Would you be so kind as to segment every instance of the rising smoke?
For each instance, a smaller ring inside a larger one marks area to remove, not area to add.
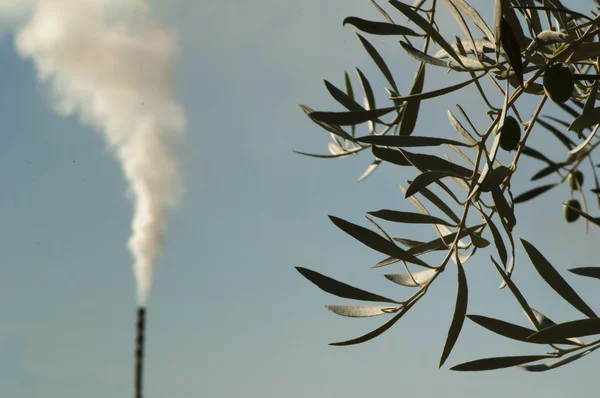
[[[171,83],[173,61],[177,51],[176,36],[153,18],[147,0],[0,0],[0,14],[16,23],[15,44],[20,55],[34,62],[40,80],[49,84],[53,94],[53,105],[58,113],[65,116],[78,114],[82,123],[90,125],[102,133],[121,165],[129,186],[134,205],[132,232],[128,245],[134,259],[134,272],[137,284],[138,305],[145,305],[151,288],[153,263],[161,250],[168,209],[176,204],[182,188],[181,174],[174,152],[180,146],[185,123],[185,118],[182,108],[174,98]],[[22,6],[10,6],[17,3]]]

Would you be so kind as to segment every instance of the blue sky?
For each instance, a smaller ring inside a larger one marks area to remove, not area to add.
[[[317,289],[293,269],[304,266],[370,291],[401,298],[411,293],[386,281],[382,275],[396,270],[368,270],[381,257],[338,230],[326,217],[329,213],[366,226],[362,214],[382,207],[413,211],[397,186],[414,177],[414,171],[384,166],[363,183],[354,182],[372,160],[369,154],[340,160],[309,159],[293,153],[293,149],[325,154],[330,136],[306,118],[297,103],[325,110],[338,109],[323,87],[323,78],[341,86],[344,71],[359,66],[371,80],[382,104],[384,82],[349,27],[340,24],[349,14],[375,20],[379,16],[368,2],[327,2],[312,0],[294,4],[266,1],[247,3],[177,1],[155,7],[165,22],[180,31],[181,54],[176,72],[176,89],[188,115],[187,146],[182,156],[187,187],[181,205],[172,213],[165,251],[156,264],[155,283],[149,303],[146,379],[147,397],[311,397],[381,395],[471,397],[584,394],[594,387],[595,355],[548,374],[528,374],[514,369],[484,373],[463,374],[436,368],[454,307],[456,275],[452,268],[435,284],[428,295],[387,333],[367,344],[345,348],[329,347],[327,343],[355,337],[379,326],[385,319],[345,319],[323,309],[324,304],[348,304]],[[135,299],[130,255],[126,248],[132,209],[121,170],[98,133],[79,123],[77,117],[61,118],[52,111],[47,87],[39,84],[31,62],[18,57],[10,33],[0,40],[2,143],[0,150],[0,182],[4,188],[0,202],[0,397],[103,397],[131,395]],[[598,231],[585,235],[581,221],[569,226],[562,220],[560,203],[570,194],[563,185],[538,202],[519,206],[517,234],[535,244],[559,270],[596,264]],[[466,263],[471,298],[469,311],[528,325],[508,291],[497,291],[498,279],[485,251]],[[500,338],[467,321],[448,364],[489,356],[541,353],[544,349]],[[425,104],[417,133],[457,139],[445,114],[459,102],[483,130],[486,122],[476,93],[469,91]],[[545,286],[519,247],[515,280],[533,306],[558,321],[574,320],[579,315]],[[416,66],[391,39],[371,40],[386,55],[404,93],[409,89]],[[531,144],[561,160],[565,152],[545,130],[536,129]],[[527,180],[540,164],[524,158],[513,190],[518,193],[529,187]],[[596,283],[569,276],[569,280],[594,307]],[[431,89],[463,78],[432,70],[425,87]],[[536,101],[523,101],[523,114],[530,116]],[[389,226],[394,234],[412,236],[413,231]],[[439,21],[452,32],[456,30],[447,16]],[[431,230],[421,229],[414,235],[432,237]],[[490,6],[481,12],[490,21]]]

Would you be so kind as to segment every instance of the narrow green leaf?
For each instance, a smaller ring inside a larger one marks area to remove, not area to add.
[[[460,334],[464,321],[466,313],[468,300],[468,289],[466,277],[464,270],[460,261],[457,260],[458,276],[458,283],[457,296],[454,314],[447,336],[446,342],[440,359],[439,368],[443,365],[450,354]]]
[[[445,68],[448,68],[450,63],[446,61],[443,61],[439,59],[429,55],[423,52],[409,44],[403,41],[399,42],[404,51],[410,56],[422,63],[426,63],[432,65]]]
[[[349,75],[348,74],[346,70],[344,73],[345,84],[346,88],[346,92],[350,100],[355,101],[354,92]]]
[[[384,135],[383,135],[370,135],[356,138],[358,142],[383,146],[400,147],[427,147],[445,145],[443,144],[468,147],[469,145],[453,140],[435,137],[415,136]]]
[[[413,166],[400,151],[393,149],[383,148],[375,146],[372,146],[372,152],[375,157],[384,161],[401,166]]]
[[[416,154],[400,149],[400,151],[411,164],[421,171],[429,170],[430,171],[442,171],[452,173],[465,178],[471,178],[473,171],[464,167],[433,155],[423,154]]]
[[[304,105],[300,104],[300,108],[305,112],[310,119],[325,130],[342,138],[352,141],[353,137],[345,131],[338,126],[319,121],[311,116],[314,112],[312,109]]]
[[[364,92],[366,105],[367,105],[368,109],[375,109],[376,107],[375,103],[375,99],[373,91],[369,81],[359,68],[355,68],[360,81]]]
[[[491,190],[493,199],[498,213],[505,223],[505,224],[510,232],[516,224],[516,219],[512,210],[503,194],[497,186]]]
[[[572,140],[568,138],[565,134],[560,131],[554,126],[543,120],[538,118],[535,123],[540,125],[550,132],[570,150],[576,146]]]
[[[444,202],[434,193],[427,188],[423,188],[418,192],[422,195],[437,207],[453,221],[457,224],[460,222],[460,219],[445,202]]]
[[[372,121],[397,109],[396,107],[389,107],[387,108],[357,111],[339,112],[320,112],[318,111],[312,112],[308,115],[315,120],[325,123],[339,126],[346,125],[354,125],[369,121]]]
[[[431,280],[439,271],[434,269],[429,269],[422,271],[416,272],[409,274],[388,274],[384,275],[387,279],[397,284],[408,287],[418,287],[423,285]]]
[[[427,35],[448,53],[453,58],[460,64],[461,62],[457,54],[447,41],[440,34],[433,25],[415,11],[409,6],[396,0],[390,0],[390,4],[396,8],[414,23],[427,33]]]
[[[586,138],[583,142],[582,142],[575,148],[570,151],[569,152],[570,155],[575,155],[583,151],[588,145],[596,134],[600,127],[600,125],[596,125],[592,131]]]
[[[591,318],[597,318],[597,316],[594,312],[579,296],[540,252],[530,243],[523,239],[520,240],[532,263],[540,275],[555,291],[575,308],[584,314]],[[574,336],[565,336],[569,338]]]
[[[389,23],[394,24],[394,22],[387,12],[381,8],[375,0],[370,0],[372,4],[384,17]]]
[[[537,332],[531,329],[516,325],[511,323],[496,319],[477,315],[467,315],[468,318],[479,325],[495,333],[507,338],[530,343],[537,343],[537,342],[528,340],[528,337]],[[559,343],[562,344],[576,344],[570,341],[564,340]]]
[[[482,77],[488,74],[486,72],[481,74],[461,83],[445,87],[441,89],[431,91],[423,93],[404,96],[391,96],[390,99],[396,101],[400,101],[404,102],[416,100],[422,100],[429,99],[445,95],[452,92],[459,90],[471,84]]]
[[[363,301],[380,302],[399,304],[401,304],[394,300],[356,288],[328,277],[317,272],[301,267],[296,267],[297,270],[306,278],[325,292],[335,295],[339,297]]]
[[[477,28],[481,30],[486,36],[490,42],[495,43],[496,40],[494,35],[483,19],[477,11],[464,0],[451,0],[454,6],[460,10],[462,14],[471,20]]]
[[[421,37],[422,35],[407,27],[390,23],[369,21],[356,17],[348,17],[343,20],[343,25],[349,24],[354,26],[362,32],[378,35],[399,35]]]
[[[561,162],[559,163],[554,163],[547,166],[538,171],[538,172],[531,177],[531,181],[535,181],[545,177],[552,174],[556,172],[568,164],[567,162]]]
[[[382,306],[347,306],[327,305],[326,308],[335,314],[347,317],[359,318],[376,316],[386,314],[391,311],[396,310],[397,307]]]
[[[528,318],[534,325],[539,330],[539,323],[536,316],[527,302],[519,290],[514,283],[495,261],[493,257],[490,257],[493,264],[502,278],[504,282],[509,288],[509,289],[518,302]]]
[[[377,337],[386,331],[390,328],[408,311],[402,310],[386,323],[380,327],[364,335],[357,338],[341,342],[331,343],[329,345],[336,346],[345,346],[363,343]]]
[[[500,41],[503,49],[506,54],[509,63],[515,72],[521,86],[523,86],[523,68],[520,47],[519,43],[508,21],[503,17],[500,21]]]
[[[417,122],[421,101],[417,100],[414,100],[407,103],[402,114],[402,118],[398,135],[401,136],[410,136],[413,132]],[[418,68],[413,84],[409,93],[409,95],[413,95],[420,94],[423,89],[425,78],[425,64],[421,63]]]
[[[472,136],[453,115],[449,109],[448,112],[448,116],[451,123],[451,124],[458,134],[466,141],[468,145],[475,145],[478,143],[477,142]]]
[[[590,319],[582,319],[558,324],[545,329],[543,329],[529,336],[530,341],[538,343],[545,343],[549,344],[557,342],[567,338],[581,337],[600,334],[600,318],[592,318]]]
[[[328,81],[324,79],[324,83],[328,91],[334,99],[347,109],[351,111],[364,111],[365,109],[360,105],[354,101],[354,99],[344,92],[336,87]]]
[[[487,53],[494,52],[494,44],[486,39],[474,39],[475,47],[474,47],[470,40],[459,40],[460,44],[464,49],[466,53],[475,52],[480,56]],[[432,56],[439,59],[444,59],[449,57],[447,53],[444,49],[440,49],[440,50]],[[453,49],[459,54],[458,43],[450,43]]]
[[[508,167],[502,165],[490,171],[484,179],[480,186],[480,191],[485,192],[490,192],[494,188],[500,186],[501,183],[513,173]]]
[[[491,219],[484,213],[486,212],[481,212],[481,214],[489,228],[495,243],[496,248],[502,263],[506,268],[508,257],[507,250],[501,235],[498,229]]]
[[[555,369],[579,359],[600,348],[600,345],[596,345],[596,346],[590,349],[578,353],[569,357],[563,358],[559,360],[552,362],[545,363],[533,365],[523,365],[517,367],[522,370],[532,372],[541,372],[549,370]]]
[[[513,201],[515,204],[524,202],[532,199],[544,193],[558,185],[558,183],[552,183],[554,184],[549,184],[537,187],[523,193],[514,198]]]
[[[422,244],[425,242],[399,237],[393,237],[393,240],[401,244],[406,247],[411,248]]]
[[[545,155],[538,151],[532,148],[527,146],[523,146],[522,149],[522,154],[545,162],[550,164],[554,164],[554,162],[545,156]]]
[[[421,245],[412,248],[408,250],[409,254],[418,255],[437,250],[444,249],[453,242],[456,237],[457,232],[451,232],[451,233],[443,235],[443,237],[438,238]],[[461,230],[459,234],[459,240],[466,236],[470,235],[477,230],[481,228],[485,224],[481,224],[466,229]]]
[[[377,159],[376,158],[371,165],[369,165],[365,171],[357,180],[357,182],[360,182],[364,180],[374,172],[377,168],[381,162],[381,160]]]
[[[569,269],[569,271],[577,275],[600,279],[600,267],[579,267],[581,268],[577,268]]]
[[[302,155],[310,157],[321,158],[338,158],[345,157],[351,155],[353,155],[365,149],[364,147],[361,147],[350,150],[349,150],[343,153],[335,154],[313,154],[305,152],[293,150],[295,151],[292,152]]]
[[[450,370],[461,371],[483,371],[492,370],[511,367],[520,365],[531,362],[537,361],[543,359],[552,358],[548,355],[531,355],[529,356],[515,356],[499,357],[487,358],[463,363],[450,368]]]
[[[393,77],[387,65],[381,56],[369,41],[364,38],[360,34],[356,33],[357,36],[365,49],[371,57],[382,73],[395,92],[399,92]]]
[[[374,212],[367,212],[371,215],[388,221],[403,223],[418,224],[439,224],[448,226],[452,226],[452,224],[446,221],[434,216],[417,213],[396,211],[394,210],[379,210]]]
[[[409,186],[405,194],[405,199],[417,193],[422,189],[426,187],[432,183],[446,177],[462,177],[457,174],[453,172],[443,171],[432,171],[423,173],[417,176]]]
[[[368,229],[333,216],[329,216],[332,222],[339,228],[354,238],[372,249],[388,255],[389,256],[415,264],[422,266],[429,267],[426,263],[397,246],[380,235]]]

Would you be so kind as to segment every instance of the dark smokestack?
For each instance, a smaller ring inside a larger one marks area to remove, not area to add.
[[[135,363],[135,398],[142,398],[143,376],[144,345],[145,325],[145,308],[139,307],[137,311],[136,336]]]

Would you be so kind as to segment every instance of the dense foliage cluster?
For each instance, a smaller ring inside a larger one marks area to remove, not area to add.
[[[600,339],[584,342],[579,337],[600,335],[600,319],[534,245],[520,238],[530,261],[544,281],[563,299],[584,315],[582,319],[556,324],[529,305],[511,277],[515,264],[514,205],[534,199],[563,183],[569,185],[572,196],[563,203],[565,220],[600,226],[600,220],[590,215],[584,189],[583,162],[589,163],[593,176],[591,193],[600,205],[600,187],[592,155],[600,140],[596,135],[600,125],[600,107],[595,107],[600,77],[600,17],[595,9],[586,15],[568,9],[558,0],[495,0],[493,27],[489,26],[475,9],[464,0],[419,0],[413,5],[391,0],[389,13],[374,0],[369,0],[383,16],[379,22],[350,16],[343,21],[358,30],[357,37],[387,82],[388,106],[376,106],[372,85],[360,69],[356,69],[363,93],[361,105],[347,73],[345,91],[325,80],[327,92],[347,110],[340,112],[315,111],[306,106],[300,106],[311,120],[330,133],[329,155],[301,154],[327,158],[342,158],[370,151],[375,159],[358,181],[365,180],[382,162],[416,169],[419,173],[402,192],[418,212],[408,212],[385,209],[368,213],[371,229],[331,216],[331,221],[344,232],[385,256],[374,268],[400,263],[406,272],[384,276],[398,285],[417,289],[406,300],[395,300],[359,289],[305,268],[297,268],[300,273],[324,291],[340,297],[380,304],[365,306],[328,306],[336,314],[352,317],[389,316],[389,320],[377,329],[354,339],[332,344],[341,346],[361,343],[377,337],[391,327],[424,296],[450,263],[458,270],[458,290],[454,313],[440,360],[441,367],[453,349],[466,318],[491,331],[507,338],[535,344],[548,344],[552,350],[547,354],[487,358],[456,365],[450,369],[466,371],[488,370],[515,366],[528,371],[543,371],[556,368],[584,356],[600,347]],[[467,279],[463,266],[480,248],[495,247],[491,262],[503,280],[501,288],[508,288],[532,324],[530,329],[486,316],[467,314],[468,294]],[[414,134],[421,102],[467,88],[475,87],[487,107],[490,122],[485,131],[478,131],[463,108],[457,104],[459,117],[448,110],[449,122],[458,135],[457,140]],[[365,35],[401,36],[400,47],[417,62],[415,78],[408,94],[401,95],[391,70]],[[552,175],[556,181],[513,195],[511,184],[522,154],[543,162],[543,167],[531,177],[532,182]],[[438,235],[428,241],[390,236],[373,218],[398,223],[431,225]],[[566,147],[564,160],[556,161],[527,143],[534,126],[547,130]],[[459,83],[424,92],[425,73],[427,68],[442,68],[464,79]],[[451,40],[441,35],[435,18],[438,12],[450,12],[465,36]],[[524,118],[517,108],[518,101],[527,97],[540,99],[531,119]],[[544,107],[551,100],[572,116],[568,121],[543,114]],[[461,164],[426,151],[449,148],[462,159]],[[587,267],[569,270],[576,274],[600,279],[600,268]],[[496,155],[502,150],[513,156],[510,163],[502,164]],[[405,26],[394,22],[396,12],[406,22]],[[429,253],[440,255],[441,262],[432,263]],[[433,42],[441,49],[434,53],[429,48]],[[366,126],[366,134],[358,134],[358,126]],[[496,94],[494,99],[485,91],[491,88]],[[503,100],[500,108],[492,104],[498,99]],[[452,189],[447,184],[448,180],[456,184]]]

